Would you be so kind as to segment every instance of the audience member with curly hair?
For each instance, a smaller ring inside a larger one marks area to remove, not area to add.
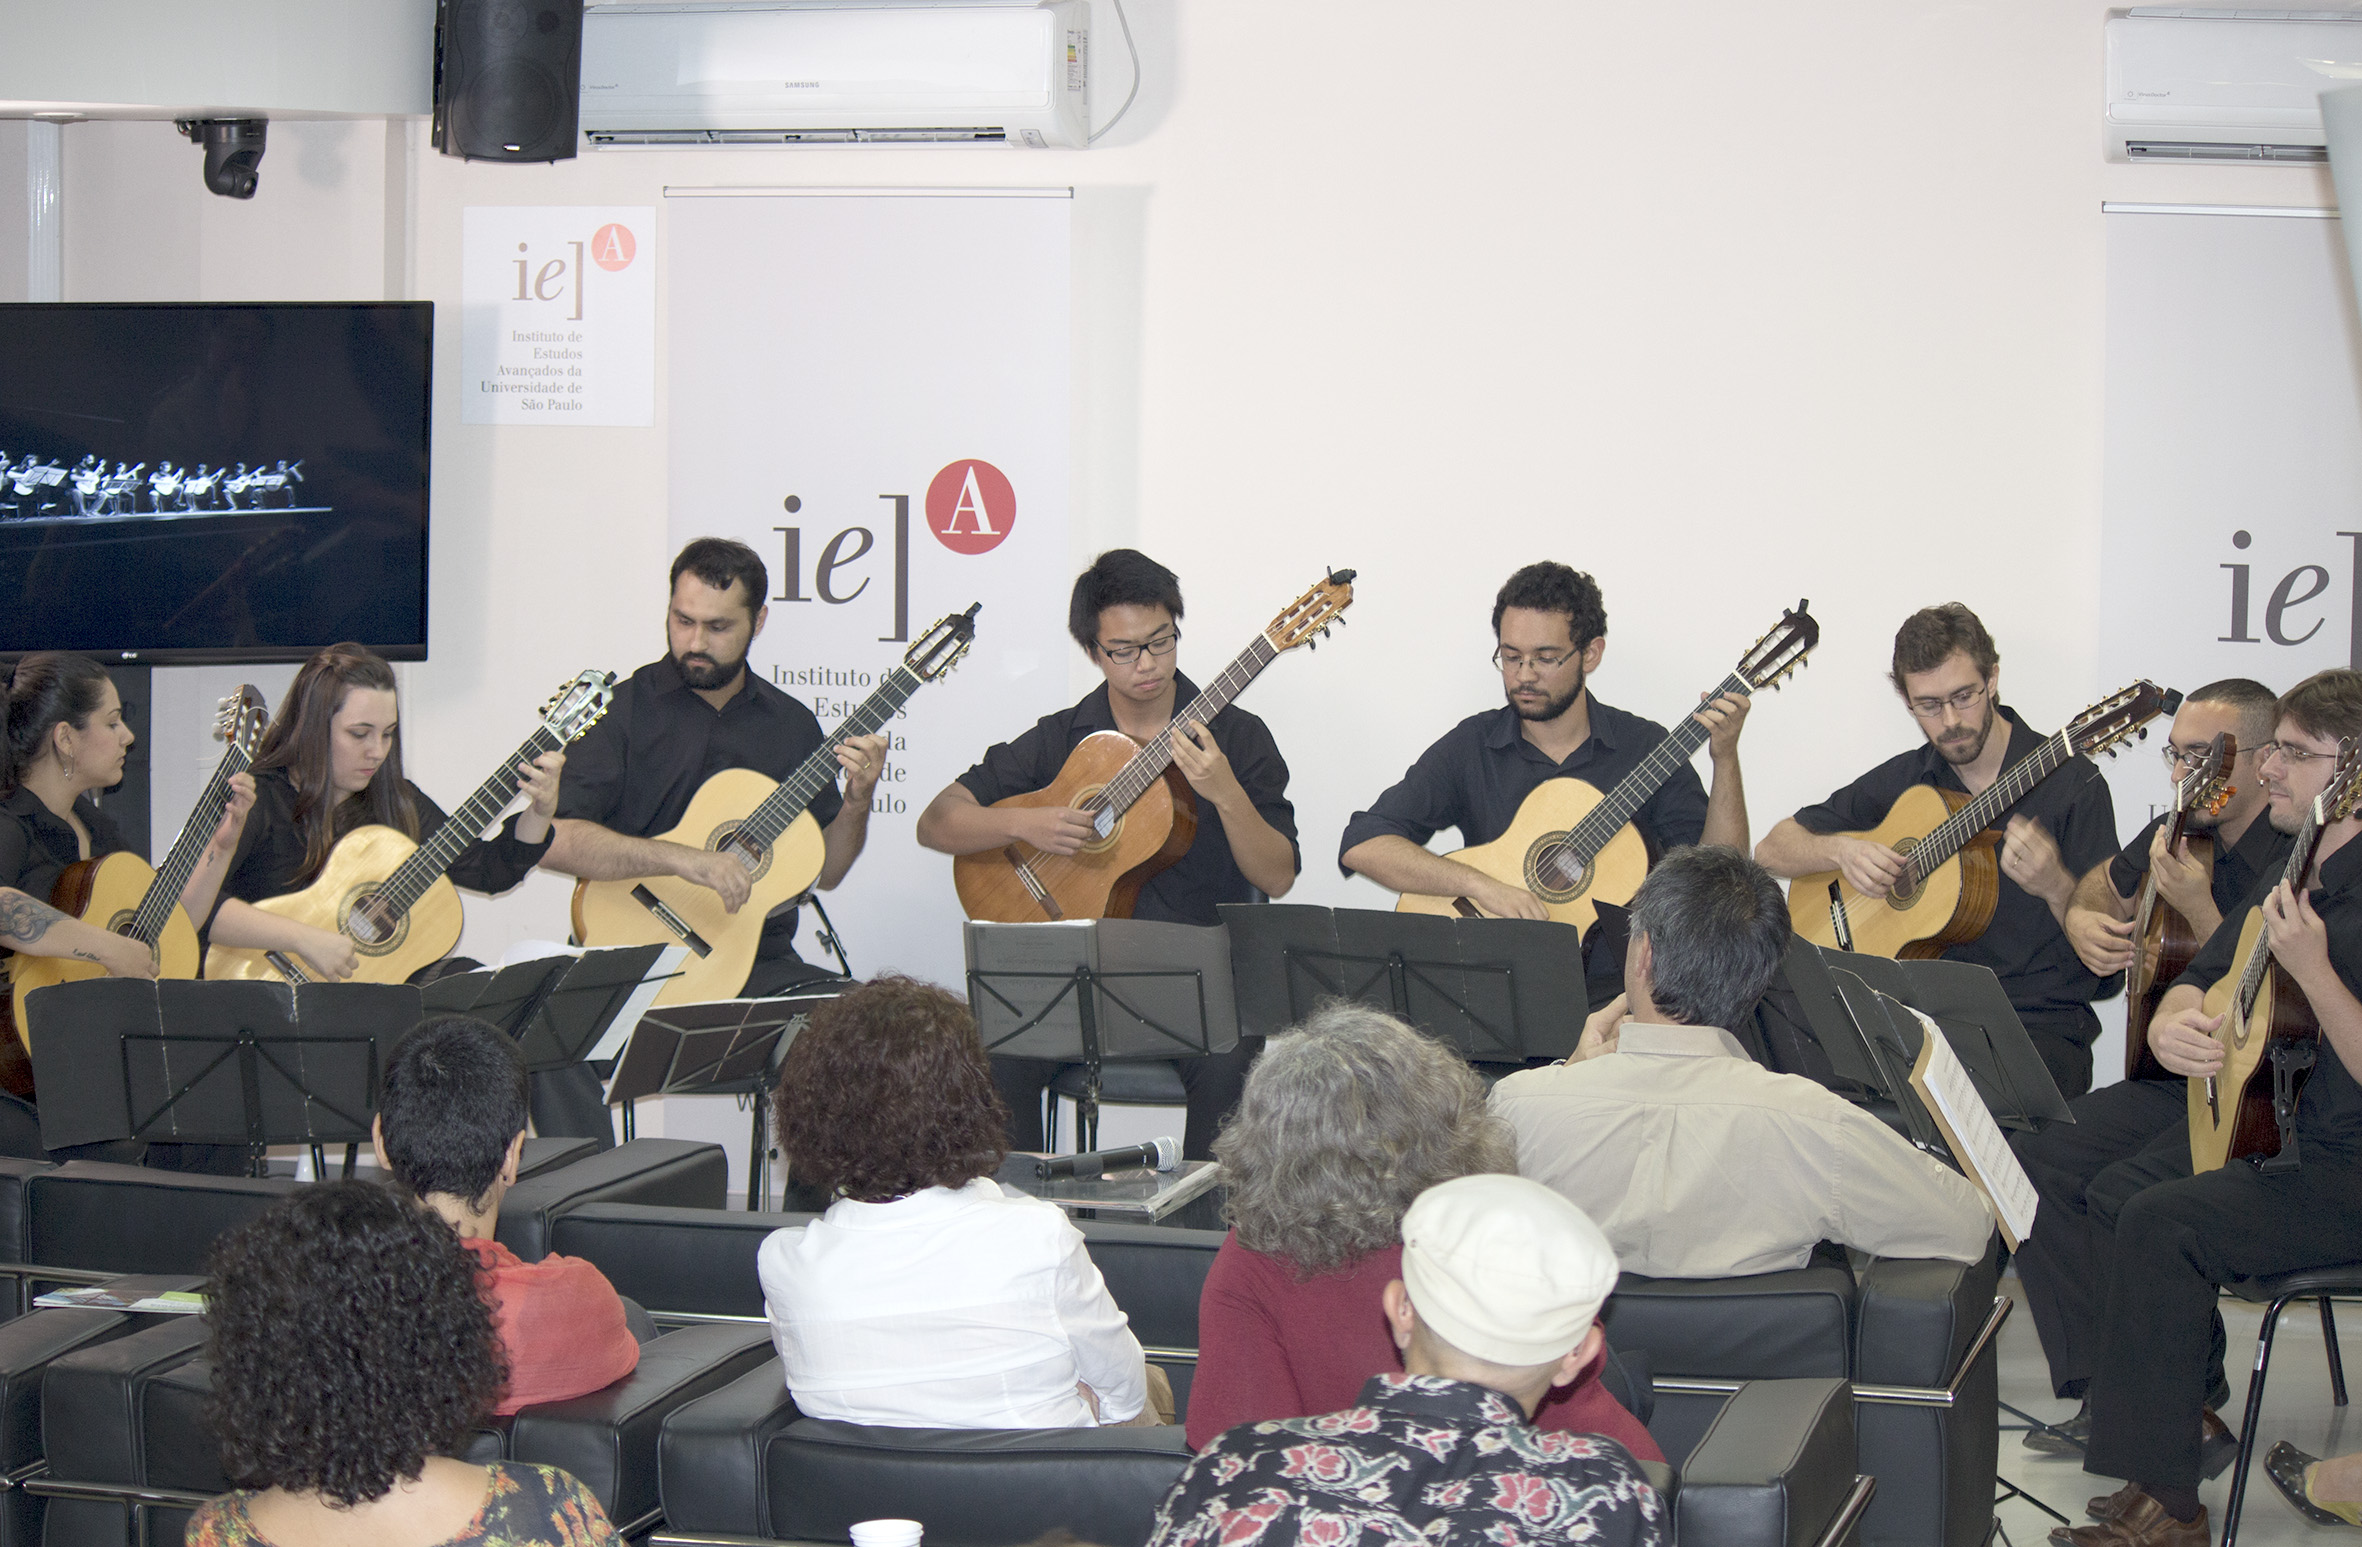
[[[1386,1285],[1402,1276],[1400,1233],[1405,1212],[1425,1189],[1464,1175],[1516,1172],[1514,1143],[1506,1124],[1487,1112],[1484,1083],[1457,1054],[1390,1015],[1355,1003],[1323,1005],[1297,1029],[1272,1038],[1248,1077],[1242,1100],[1213,1147],[1225,1173],[1231,1228],[1201,1292],[1198,1363],[1190,1394],[1187,1438],[1199,1449],[1236,1424],[1311,1416],[1351,1407],[1369,1378],[1401,1369],[1397,1346],[1382,1303]],[[1534,1417],[1541,1429],[1607,1435],[1644,1460],[1664,1459],[1645,1429],[1599,1382],[1603,1346],[1572,1381],[1551,1391]]]
[[[209,1266],[210,1356],[214,1367],[209,1416],[237,1491],[200,1507],[186,1528],[187,1547],[315,1547],[360,1540],[386,1547],[426,1547],[462,1541],[473,1547],[611,1547],[617,1538],[596,1498],[562,1470],[514,1463],[476,1466],[452,1458],[500,1394],[506,1375],[491,1312],[478,1292],[476,1262],[442,1221],[389,1189],[368,1182],[329,1182],[306,1188],[215,1243]]]
[[[1161,1373],[1150,1368],[1074,1227],[1055,1205],[1002,1189],[993,1178],[1005,1156],[1006,1113],[967,1007],[940,988],[889,975],[855,989],[818,1010],[787,1052],[775,1098],[778,1141],[793,1176],[837,1198],[813,1224],[776,1231],[757,1258],[766,1306],[790,1391],[806,1415],[884,1425],[981,1428],[1065,1427],[1170,1421],[1171,1395]]]

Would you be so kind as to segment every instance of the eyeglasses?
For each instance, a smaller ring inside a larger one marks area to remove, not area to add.
[[[1177,627],[1139,643],[1125,642],[1110,644],[1102,642],[1098,647],[1103,657],[1116,664],[1130,664],[1145,653],[1153,659],[1173,655],[1182,636]]]
[[[2185,747],[2177,747],[2169,743],[2159,749],[2161,758],[2170,773],[2178,774],[2184,770],[2193,770],[2203,764],[2211,749],[2211,743]],[[2258,748],[2242,748],[2235,755],[2233,760],[2258,755]]]
[[[1947,710],[1965,718],[1987,695],[1987,685],[1980,684],[1962,689],[1942,699],[1923,698],[1907,700],[1907,708],[1913,716],[1922,720],[1933,721],[1941,719]]]
[[[1556,671],[1581,654],[1580,650],[1558,651],[1543,651],[1527,654],[1505,648],[1496,648],[1490,658],[1492,663],[1505,674],[1513,676],[1520,675],[1530,668],[1539,675],[1547,675]]]
[[[2275,740],[2262,743],[2257,750],[2259,760],[2276,756],[2291,768],[2300,768],[2313,761],[2335,758],[2338,753],[2313,751],[2284,742]]]

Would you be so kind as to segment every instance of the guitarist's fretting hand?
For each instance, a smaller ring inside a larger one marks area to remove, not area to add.
[[[1872,840],[1842,834],[1830,836],[1826,841],[1834,850],[1835,866],[1854,889],[1866,898],[1883,898],[1905,872],[1905,858],[1890,847]]]
[[[2161,826],[2153,837],[2150,851],[2152,871],[2160,894],[2190,923],[2198,938],[2204,939],[2221,920],[2212,898],[2210,877],[2205,867],[2190,856],[2187,838],[2170,853],[2165,846],[2165,829]]]
[[[2024,815],[2010,817],[2000,849],[2000,868],[2020,888],[2044,901],[2052,913],[2062,924],[2075,887],[2075,877],[2064,863],[2055,840],[2042,824]]]
[[[1024,843],[1044,853],[1073,856],[1087,843],[1095,841],[1096,833],[1091,814],[1073,807],[1016,808],[1008,813],[1008,826],[1012,840]]]
[[[2285,879],[2267,897],[2261,906],[2273,957],[2317,1004],[2327,997],[2322,991],[2330,984],[2339,982],[2331,966],[2326,928],[2310,903],[2308,895],[2295,892]]]

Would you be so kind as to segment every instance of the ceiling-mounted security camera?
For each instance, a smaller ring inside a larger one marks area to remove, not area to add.
[[[175,120],[176,128],[205,151],[203,178],[208,189],[217,195],[244,200],[254,197],[258,184],[258,167],[265,150],[268,120],[260,118]]]

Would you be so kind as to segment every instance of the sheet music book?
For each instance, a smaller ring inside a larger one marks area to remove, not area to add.
[[[2032,1229],[2039,1199],[2034,1187],[1979,1094],[1968,1071],[1933,1020],[1920,1011],[1911,1010],[1922,1026],[1922,1046],[1909,1078],[1969,1180],[1978,1187],[2013,1250],[2022,1245]]]

